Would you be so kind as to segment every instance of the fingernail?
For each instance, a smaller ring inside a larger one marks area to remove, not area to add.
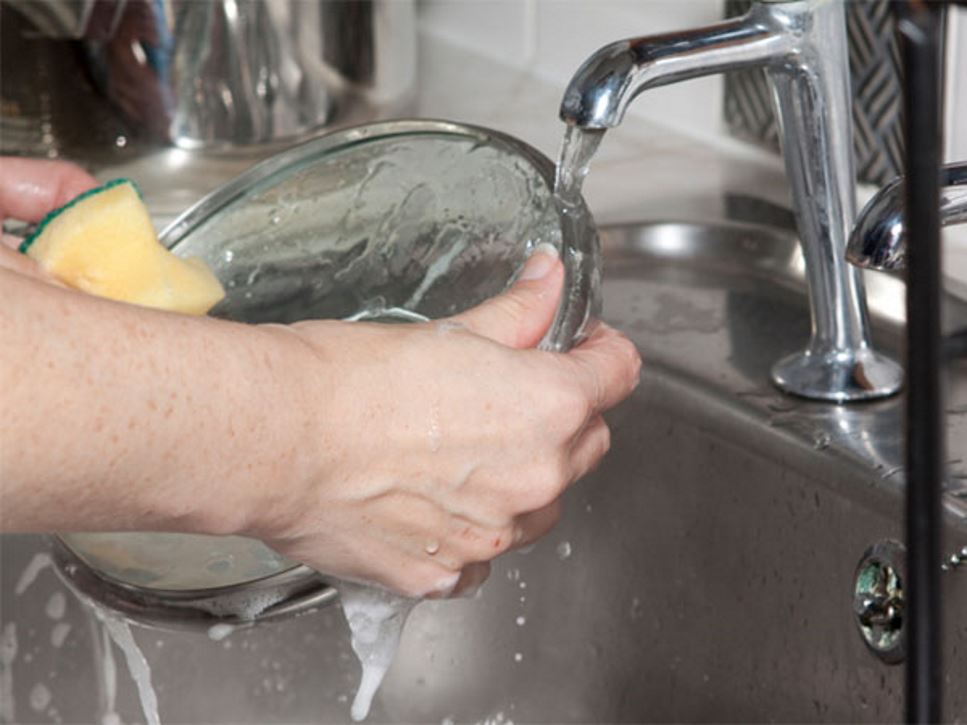
[[[525,281],[531,281],[544,278],[553,268],[559,258],[559,254],[557,248],[552,244],[546,242],[538,245],[532,252],[520,275],[519,279]]]

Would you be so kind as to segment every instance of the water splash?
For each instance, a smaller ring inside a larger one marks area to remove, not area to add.
[[[15,623],[11,622],[5,625],[0,636],[0,721],[8,723],[15,723],[15,706],[12,668],[17,656],[18,648],[17,632]]]
[[[98,649],[101,674],[100,700],[99,705],[101,709],[100,725],[121,725],[121,720],[115,709],[117,688],[117,673],[116,664],[110,638],[104,627],[100,625],[100,621],[93,613],[93,608],[88,608],[89,619]]]
[[[129,673],[137,688],[142,710],[148,725],[160,725],[157,697],[151,682],[151,670],[143,653],[134,638],[129,623],[99,607],[94,606],[94,613],[102,627],[104,651],[105,686],[108,704],[102,723],[119,722],[114,707],[116,688],[116,669],[111,648],[112,641],[124,655]]]
[[[55,620],[62,619],[66,611],[66,599],[63,593],[59,591],[52,594],[47,603],[45,610],[48,617]]]
[[[51,703],[52,697],[50,690],[42,683],[36,683],[30,692],[29,699],[31,707],[34,711],[39,712],[46,710]]]
[[[39,553],[34,555],[21,575],[15,587],[15,594],[18,596],[22,595],[33,583],[41,571],[51,566],[53,562],[49,554],[45,553]]]
[[[64,622],[58,622],[52,629],[50,638],[51,644],[54,648],[60,648],[66,640],[72,628],[70,623]]]

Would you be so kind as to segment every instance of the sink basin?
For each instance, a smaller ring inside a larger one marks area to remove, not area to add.
[[[794,238],[781,227],[723,221],[714,224],[664,223],[603,229],[605,319],[629,333],[644,354],[643,382],[631,399],[612,412],[613,449],[599,469],[568,492],[561,524],[532,550],[503,556],[478,598],[417,606],[403,635],[400,652],[373,704],[372,722],[528,722],[767,721],[882,722],[902,719],[903,669],[877,659],[860,636],[852,611],[854,574],[863,552],[874,543],[902,537],[902,398],[845,407],[796,400],[778,393],[768,382],[769,365],[806,338],[809,324],[802,268]],[[315,613],[235,632],[221,641],[188,631],[134,630],[153,675],[162,723],[345,722],[359,673],[340,611],[330,606]],[[108,703],[102,635],[80,603],[68,595],[63,616],[57,596],[65,590],[48,567],[31,579],[46,543],[38,536],[6,536],[2,548],[2,619],[9,646],[1,647],[19,722],[69,721],[97,721]],[[945,549],[956,551],[967,543],[967,375],[953,369],[948,414],[950,468]],[[966,566],[944,573],[946,682],[967,682],[967,570]],[[900,281],[883,277],[870,290],[879,347],[898,350],[903,293]],[[142,717],[133,683],[119,659],[115,708],[125,723]],[[967,688],[952,686],[944,690],[947,718],[967,719]],[[51,640],[57,624],[71,627],[59,648]],[[949,316],[965,319],[962,302],[949,300]],[[12,625],[18,642],[14,656],[9,645]]]

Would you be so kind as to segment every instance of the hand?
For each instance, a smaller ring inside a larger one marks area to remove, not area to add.
[[[8,218],[37,223],[49,212],[62,206],[81,193],[96,186],[98,182],[78,166],[67,162],[5,157],[0,159],[0,225]],[[19,273],[47,281],[52,281],[32,259],[18,252],[17,248],[22,239],[4,233],[0,250],[0,266]]]
[[[585,342],[566,355],[533,349],[551,323],[562,283],[564,269],[555,256],[541,252],[530,259],[519,281],[510,292],[451,320],[410,326],[307,321],[277,331],[297,336],[317,362],[315,371],[303,374],[316,445],[299,491],[288,488],[249,531],[283,553],[328,574],[382,585],[410,596],[447,596],[481,584],[490,569],[487,562],[512,547],[526,545],[547,532],[559,518],[559,497],[568,485],[592,469],[609,448],[609,429],[600,414],[626,397],[637,385],[640,359],[632,342],[602,323]]]

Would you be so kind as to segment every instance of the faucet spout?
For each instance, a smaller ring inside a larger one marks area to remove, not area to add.
[[[861,212],[851,234],[847,251],[847,259],[857,267],[891,271],[901,270],[906,268],[907,230],[903,219],[904,185],[903,177],[898,177],[881,189],[867,204]],[[940,221],[943,226],[967,222],[967,162],[945,166],[942,170]]]
[[[631,101],[644,90],[681,81],[731,70],[762,65],[793,50],[793,40],[756,7],[743,17],[701,28],[618,41],[605,46],[588,58],[569,82],[560,109],[560,118],[568,124],[586,128],[611,128],[620,124]]]

